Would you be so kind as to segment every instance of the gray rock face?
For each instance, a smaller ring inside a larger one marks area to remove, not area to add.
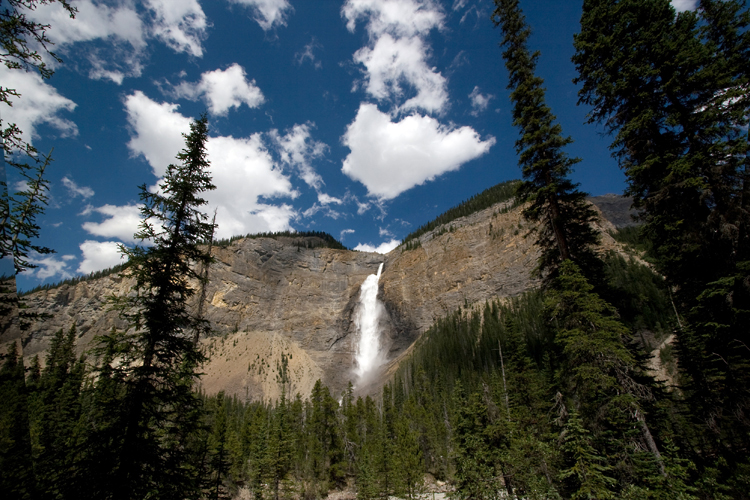
[[[461,307],[496,298],[514,296],[538,284],[531,276],[538,255],[519,210],[502,213],[502,206],[496,206],[448,224],[420,237],[421,247],[407,251],[397,248],[387,255],[323,248],[299,248],[291,238],[277,240],[266,238],[237,240],[226,248],[214,248],[215,263],[211,266],[204,310],[212,328],[212,337],[203,341],[212,357],[203,377],[204,390],[212,393],[221,390],[244,397],[277,398],[282,370],[288,375],[291,392],[307,394],[318,377],[337,394],[353,377],[358,334],[354,319],[362,282],[384,262],[379,296],[389,314],[380,321],[389,360],[397,360],[436,319]],[[37,293],[26,298],[32,308],[52,315],[49,320],[35,324],[24,336],[24,357],[43,354],[54,331],[77,325],[79,352],[86,350],[96,335],[127,327],[107,305],[108,296],[127,294],[133,283],[116,275]]]
[[[631,197],[614,194],[608,194],[600,196],[592,197],[587,199],[598,208],[606,219],[610,222],[617,228],[627,227],[637,225],[637,223],[634,219],[638,212],[630,207],[633,201]]]

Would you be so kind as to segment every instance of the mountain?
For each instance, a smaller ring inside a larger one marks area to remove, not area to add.
[[[361,283],[383,263],[379,296],[387,313],[380,319],[389,363],[381,369],[389,371],[414,342],[436,319],[455,310],[496,298],[512,297],[539,285],[533,274],[538,254],[520,210],[508,200],[437,226],[384,255],[327,247],[324,239],[314,236],[253,237],[240,239],[213,247],[214,264],[210,267],[204,312],[212,327],[211,337],[202,340],[212,357],[204,368],[203,389],[210,394],[221,390],[245,398],[276,398],[280,393],[282,380],[287,380],[292,393],[307,395],[319,377],[336,395],[351,381],[357,383],[354,371],[357,340],[356,314]],[[24,358],[44,354],[55,331],[77,325],[77,351],[84,352],[96,336],[126,325],[108,306],[108,297],[128,293],[133,283],[115,274],[28,294],[25,299],[31,309],[51,315],[48,320],[34,324],[27,332],[15,332],[0,341],[22,336]],[[615,241],[605,232],[614,226],[602,221],[602,248],[615,248]],[[376,387],[383,377],[373,377]]]

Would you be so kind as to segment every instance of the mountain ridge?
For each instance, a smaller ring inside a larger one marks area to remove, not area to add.
[[[337,394],[351,381],[357,383],[354,371],[357,333],[354,319],[361,283],[384,262],[379,295],[388,314],[380,321],[389,362],[375,378],[381,378],[435,320],[460,307],[518,295],[540,284],[532,274],[538,255],[519,207],[511,209],[512,199],[438,226],[416,237],[419,244],[401,245],[386,255],[322,247],[306,248],[286,238],[243,238],[212,249],[216,262],[210,267],[204,315],[211,325],[212,336],[202,341],[213,358],[205,365],[202,386],[207,393],[224,392],[248,399],[276,399],[280,394],[283,379],[288,392],[307,395],[318,377]],[[79,354],[85,351],[96,336],[127,325],[108,307],[106,296],[128,293],[133,283],[117,274],[28,294],[25,301],[34,310],[50,314],[50,319],[33,325],[22,337],[24,357],[43,356],[53,332],[76,323]],[[604,249],[617,247],[607,231],[615,228],[604,220],[600,228]]]

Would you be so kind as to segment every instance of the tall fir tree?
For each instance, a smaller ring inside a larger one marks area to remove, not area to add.
[[[701,0],[698,11],[676,14],[668,0],[585,0],[580,32],[575,38],[580,102],[591,106],[590,121],[602,123],[614,138],[612,148],[626,174],[636,207],[641,208],[644,230],[653,241],[658,267],[674,290],[678,310],[687,320],[677,334],[681,366],[690,381],[685,389],[702,431],[702,448],[713,448],[737,457],[746,454],[750,444],[750,398],[747,393],[750,337],[744,325],[750,308],[750,242],[748,238],[750,194],[747,123],[750,46],[750,15],[743,0]]]
[[[214,228],[200,208],[207,203],[200,194],[213,188],[206,151],[208,136],[207,119],[205,115],[192,123],[190,133],[185,135],[186,146],[177,156],[179,165],[170,165],[157,191],[150,191],[145,185],[141,187],[142,213],[143,220],[136,238],[151,243],[148,247],[120,248],[131,262],[125,274],[134,280],[132,293],[125,297],[113,298],[114,305],[129,325],[129,331],[103,336],[100,344],[115,355],[110,364],[99,369],[105,372],[118,374],[108,378],[122,383],[123,415],[117,426],[121,434],[112,452],[117,458],[106,498],[125,498],[155,496],[162,498],[183,498],[198,495],[200,485],[195,467],[190,462],[191,440],[200,423],[200,400],[193,390],[204,356],[192,340],[194,331],[203,326],[204,321],[191,314],[186,301],[196,292],[190,281],[201,283],[200,265],[212,261],[199,244],[210,239]]]
[[[569,157],[564,151],[565,146],[572,142],[572,138],[563,136],[561,127],[545,102],[544,80],[535,74],[539,52],[530,52],[527,42],[531,32],[521,11],[518,0],[495,0],[494,23],[501,28],[503,35],[501,46],[506,47],[503,56],[509,75],[514,124],[520,129],[521,137],[515,142],[524,179],[517,191],[521,201],[530,203],[523,213],[528,220],[539,222],[537,244],[541,251],[539,269],[545,276],[553,277],[562,261],[569,259],[579,264],[590,278],[601,278],[601,265],[592,248],[598,241],[597,234],[590,224],[597,219],[596,213],[586,201],[585,196],[570,179],[572,168],[581,159]]]
[[[8,352],[0,357],[3,363],[0,369],[0,436],[0,489],[3,493],[3,497],[12,500],[29,500],[37,497],[36,480],[33,466],[29,424],[28,401],[28,393],[26,385],[23,361],[14,342],[10,347]]]

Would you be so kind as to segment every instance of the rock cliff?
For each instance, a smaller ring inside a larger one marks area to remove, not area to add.
[[[287,391],[307,395],[318,377],[337,394],[352,379],[357,338],[355,315],[361,283],[384,262],[379,294],[389,314],[381,321],[389,360],[397,360],[435,319],[460,307],[496,298],[517,295],[538,284],[532,276],[537,254],[519,209],[505,210],[505,205],[496,205],[421,235],[418,247],[405,251],[402,246],[385,255],[327,248],[304,248],[316,245],[315,238],[246,238],[212,250],[216,261],[210,268],[204,311],[213,331],[203,342],[212,359],[204,368],[203,387],[209,394],[221,390],[246,398],[278,398],[283,378],[288,381]],[[31,294],[26,299],[31,308],[49,314],[51,319],[34,324],[22,339],[24,357],[43,356],[53,332],[76,324],[79,353],[87,350],[95,336],[126,325],[108,307],[107,296],[127,294],[132,284],[116,274],[102,278]],[[605,243],[611,245],[611,239],[604,233]]]

